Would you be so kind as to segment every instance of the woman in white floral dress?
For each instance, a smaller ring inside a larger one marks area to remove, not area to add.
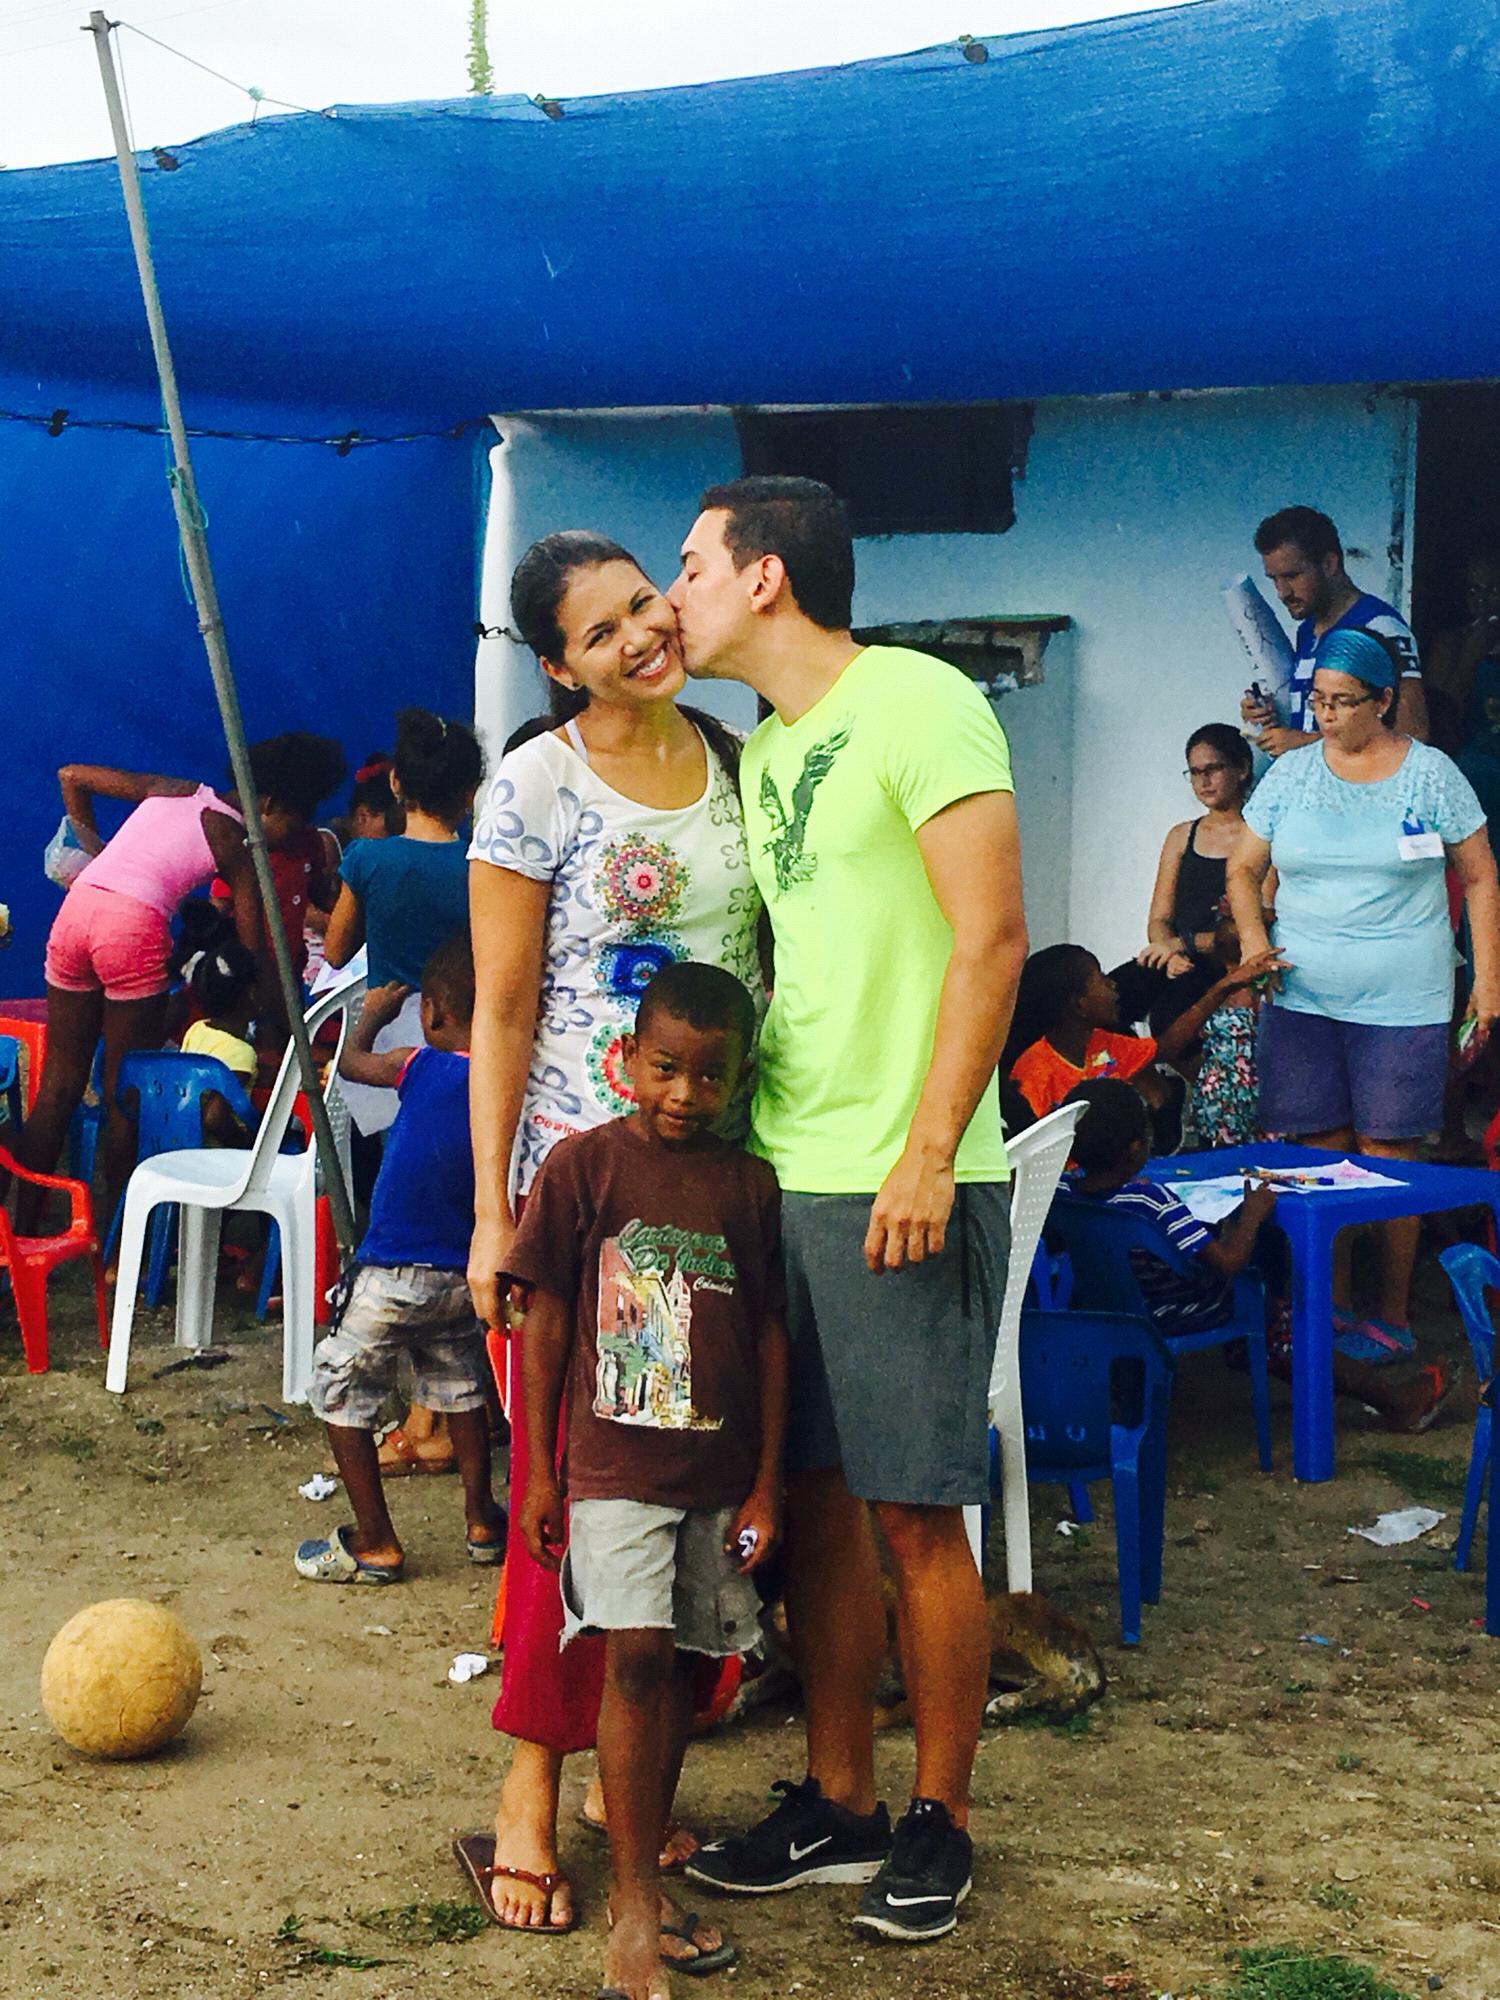
[[[471,1066],[471,1117],[476,1173],[476,1225],[468,1275],[478,1314],[488,1326],[502,1323],[498,1278],[514,1235],[517,1206],[554,1143],[632,1109],[620,1051],[643,989],[662,964],[687,958],[728,968],[764,1003],[757,948],[759,904],[748,863],[736,783],[739,739],[719,721],[675,704],[685,681],[673,612],[626,551],[597,535],[567,532],[546,537],[525,554],[512,581],[512,620],[548,675],[553,720],[504,756],[480,804],[470,853],[471,915],[477,983]],[[574,1919],[570,1887],[558,1871],[555,1816],[563,1755],[592,1744],[603,1664],[600,1642],[577,1641],[560,1655],[561,1604],[557,1576],[534,1563],[517,1535],[507,1555],[503,1683],[494,1723],[516,1741],[497,1820],[489,1903],[507,1928],[566,1929]],[[517,1351],[524,1326],[511,1342],[511,1478],[517,1492],[526,1476]],[[684,1963],[715,1948],[716,1934],[706,1926],[687,1936],[664,1934],[663,1953]]]

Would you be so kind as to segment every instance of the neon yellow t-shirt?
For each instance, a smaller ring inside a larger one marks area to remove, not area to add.
[[[929,1064],[941,987],[952,948],[952,932],[933,895],[914,834],[928,819],[966,796],[1013,789],[1006,740],[987,699],[958,669],[911,649],[871,646],[858,654],[817,704],[790,726],[773,715],[747,741],[740,768],[751,867],[771,917],[775,940],[774,992],[761,1040],[751,1145],[772,1162],[784,1189],[810,1193],[874,1193],[901,1154]],[[987,1088],[958,1147],[954,1172],[961,1183],[1008,1178],[996,1083]]]

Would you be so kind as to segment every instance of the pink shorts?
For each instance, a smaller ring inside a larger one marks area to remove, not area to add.
[[[171,934],[164,915],[132,897],[81,882],[70,889],[49,933],[45,959],[46,983],[65,992],[93,992],[102,988],[107,1000],[126,1002],[152,997],[167,991]]]

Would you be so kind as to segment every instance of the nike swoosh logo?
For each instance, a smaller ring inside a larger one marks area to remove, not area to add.
[[[911,1907],[927,1903],[947,1902],[953,1899],[944,1895],[935,1895],[908,1897],[898,1897],[887,1893],[885,1900],[888,1907],[895,1908]]]
[[[795,1843],[789,1844],[789,1859],[794,1862],[798,1861],[819,1848],[830,1843],[833,1836],[823,1836],[804,1846],[799,1846]]]

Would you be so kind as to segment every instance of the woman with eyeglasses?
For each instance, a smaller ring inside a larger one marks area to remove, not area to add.
[[[1253,761],[1249,745],[1236,728],[1215,722],[1197,729],[1187,740],[1185,776],[1203,810],[1199,817],[1175,824],[1164,840],[1148,921],[1148,942],[1138,962],[1162,969],[1172,977],[1183,976],[1206,961],[1214,946],[1214,934],[1226,892],[1226,864],[1244,827],[1242,808],[1251,788]]]
[[[1237,728],[1212,722],[1195,730],[1187,740],[1185,773],[1202,813],[1174,825],[1164,838],[1148,916],[1147,943],[1134,959],[1110,973],[1120,994],[1122,1020],[1149,1019],[1153,1034],[1160,1032],[1207,993],[1224,968],[1213,961],[1215,931],[1226,899],[1226,861],[1243,829],[1242,806],[1251,788],[1253,754]]]
[[[1500,892],[1483,810],[1473,788],[1449,757],[1396,729],[1399,665],[1378,635],[1335,628],[1318,645],[1311,703],[1323,740],[1282,755],[1244,808],[1246,828],[1229,862],[1229,899],[1246,957],[1273,945],[1284,963],[1272,978],[1275,1003],[1261,1010],[1258,1043],[1260,1125],[1318,1148],[1406,1160],[1441,1125],[1457,960],[1445,878],[1450,864],[1462,888],[1471,932],[1474,978],[1460,1039],[1476,1055],[1500,1013]],[[1352,1302],[1347,1246],[1336,1260],[1333,1290],[1336,1348],[1350,1360],[1381,1364],[1410,1355],[1409,1295],[1419,1224],[1405,1219],[1380,1225],[1377,1310],[1359,1317]],[[1260,887],[1273,864],[1278,876],[1274,938],[1268,938]]]

